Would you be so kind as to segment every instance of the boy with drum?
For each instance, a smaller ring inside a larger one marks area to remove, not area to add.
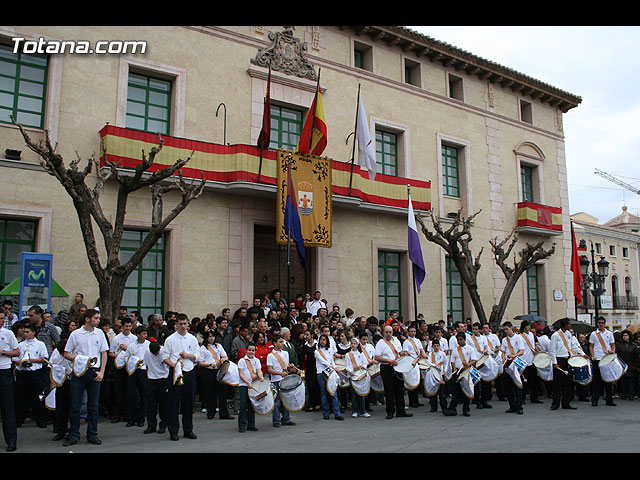
[[[257,379],[263,382],[264,378],[262,373],[260,360],[255,356],[256,350],[256,345],[251,342],[246,348],[246,356],[238,361],[238,368],[240,381],[239,384],[239,396],[238,431],[242,433],[246,430],[253,431],[257,431],[255,424],[255,412],[250,401],[248,393],[249,389],[254,389],[252,383]]]

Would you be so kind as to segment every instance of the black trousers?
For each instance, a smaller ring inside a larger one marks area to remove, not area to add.
[[[17,432],[14,403],[14,377],[10,368],[0,370],[0,414],[2,421],[2,427],[5,441],[7,445],[15,445],[17,441]]]
[[[202,395],[203,404],[207,411],[207,418],[214,418],[217,407],[219,410],[219,418],[226,418],[230,417],[227,405],[227,385],[217,380],[218,369],[212,369],[204,368],[201,371]]]
[[[523,374],[527,381],[525,386],[525,390],[524,395],[530,394],[530,400],[533,401],[539,400],[539,397],[543,395],[543,391],[542,386],[540,382],[535,365],[529,365],[524,369]]]
[[[148,379],[145,402],[146,416],[147,426],[152,429],[155,429],[157,425],[157,417],[159,416],[160,420],[159,425],[162,428],[166,428],[167,424],[168,410],[168,396],[169,378],[163,378],[159,379]]]
[[[462,412],[469,412],[471,399],[466,395],[464,393],[462,389],[461,383],[457,382],[458,376],[456,372],[448,382],[450,385],[450,389],[452,392],[452,398],[449,404],[448,410],[456,410],[458,404],[462,403]]]
[[[46,423],[45,416],[44,407],[39,398],[40,393],[42,393],[42,369],[30,371],[16,371],[15,379],[15,395],[16,421],[17,425],[22,425],[27,417],[29,408],[32,411],[33,418],[38,425]]]
[[[390,415],[398,414],[403,415],[405,412],[404,387],[404,383],[403,379],[398,377],[397,373],[391,365],[381,364],[380,370],[384,386],[385,406],[387,414]]]
[[[113,391],[114,399],[115,397],[113,416],[119,419],[126,419],[127,410],[126,412],[127,388],[127,380],[128,374],[125,367],[121,369],[116,369],[114,373]]]
[[[492,383],[482,380],[476,384],[474,390],[474,396],[473,403],[483,405],[487,404],[490,399],[492,394]]]
[[[599,399],[604,393],[607,404],[613,402],[613,384],[603,381],[599,367],[599,360],[592,360],[592,366],[591,401],[593,405],[597,405]]]
[[[55,419],[56,433],[64,435],[69,431],[69,418],[71,405],[70,388],[70,379],[66,379],[62,386],[56,388],[55,396],[56,400]]]
[[[429,401],[430,405],[432,411],[437,411],[437,407],[439,403],[442,412],[443,411],[447,410],[447,398],[446,400],[447,395],[445,385],[441,385],[436,395],[429,397]]]
[[[518,410],[523,408],[523,389],[518,387],[514,382],[511,376],[506,372],[501,375],[502,378],[504,393],[507,400],[511,409],[516,409]]]
[[[193,433],[193,414],[196,386],[196,370],[195,368],[187,372],[183,371],[183,378],[182,376],[183,385],[173,385],[171,381],[168,391],[168,418],[167,425],[170,434],[178,434],[180,426],[179,414],[182,414],[182,426],[184,434]],[[171,369],[169,378],[173,380],[173,369]]]
[[[147,380],[147,371],[139,368],[127,378],[127,421],[134,421],[138,423],[144,423],[145,417],[145,409],[144,405],[146,396]]]
[[[573,392],[574,390],[572,381],[568,373],[565,374],[554,368],[554,373],[552,395],[552,406],[558,406],[567,407],[573,399]],[[557,364],[559,368],[567,372],[569,372],[568,358],[557,357]]]

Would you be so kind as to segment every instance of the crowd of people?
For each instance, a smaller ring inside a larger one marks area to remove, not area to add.
[[[9,300],[5,302],[0,313],[0,409],[7,451],[17,449],[17,429],[29,418],[41,429],[53,425],[54,439],[68,446],[79,442],[81,425],[86,425],[86,441],[99,445],[98,416],[144,430],[144,434],[168,432],[171,439],[198,437],[193,430],[193,413],[197,407],[210,419],[237,420],[238,432],[257,431],[254,404],[256,385],[268,381],[274,404],[268,415],[274,428],[295,425],[294,411],[318,412],[326,419],[343,420],[350,409],[352,418],[370,418],[374,406],[384,406],[387,419],[412,416],[411,410],[425,406],[448,417],[457,415],[459,405],[468,417],[473,403],[478,409],[496,407],[495,399],[508,402],[507,413],[523,414],[525,402],[540,403],[551,398],[550,409],[575,409],[573,399],[597,405],[603,395],[607,405],[615,406],[614,397],[631,401],[639,395],[640,337],[627,331],[613,333],[606,329],[604,317],[597,318],[597,330],[589,334],[574,334],[569,319],[562,319],[556,332],[545,324],[504,322],[496,333],[489,325],[451,319],[428,321],[421,314],[411,322],[391,312],[388,318],[355,315],[352,309],[329,304],[319,292],[303,294],[288,302],[277,289],[243,304],[233,312],[227,307],[218,315],[211,313],[190,317],[183,313],[150,314],[146,319],[122,306],[119,317],[112,322],[101,320],[99,309],[86,307],[82,294],[77,294],[72,308],[55,316],[33,305],[25,319],[18,319]],[[281,385],[298,375],[304,382],[302,404],[295,411],[281,400]],[[613,381],[600,375],[599,361],[614,352],[625,372]],[[548,370],[534,361],[544,354],[549,358]],[[584,357],[587,367],[574,367],[571,360]],[[233,370],[238,373],[233,382],[226,380]],[[364,389],[354,379],[366,381]]]

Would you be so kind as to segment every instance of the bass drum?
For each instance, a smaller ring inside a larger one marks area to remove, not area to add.
[[[356,370],[350,380],[351,385],[355,393],[359,396],[366,397],[370,393],[371,387],[371,378],[368,371],[365,369]]]
[[[617,354],[613,353],[604,356],[599,362],[599,367],[602,379],[605,383],[616,383],[626,372],[628,367],[619,357]]]
[[[252,385],[255,389],[248,389],[248,396],[254,410],[258,415],[267,415],[271,413],[275,405],[273,389],[271,383],[267,378],[262,381],[258,380],[253,381]]]
[[[480,374],[483,381],[487,382],[491,382],[495,380],[499,375],[499,366],[496,362],[494,358],[489,355],[485,354],[480,357],[476,363],[476,367]]]
[[[545,352],[539,352],[535,354],[533,359],[533,363],[536,368],[539,377],[544,381],[549,382],[553,381],[553,373],[552,356]]]
[[[445,383],[443,379],[442,375],[439,369],[435,367],[431,367],[426,373],[423,380],[423,384],[425,393],[427,397],[431,397],[436,396],[441,386]]]

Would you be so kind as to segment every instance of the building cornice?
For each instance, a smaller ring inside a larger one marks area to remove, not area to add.
[[[504,88],[557,108],[564,113],[573,108],[577,107],[582,101],[581,97],[562,90],[509,68],[485,59],[453,46],[401,26],[338,26],[343,30],[351,30],[358,36],[368,36],[375,42],[385,42],[388,46],[401,49],[404,54],[412,53],[419,58],[425,58],[432,62],[440,62],[444,67],[452,68]]]

